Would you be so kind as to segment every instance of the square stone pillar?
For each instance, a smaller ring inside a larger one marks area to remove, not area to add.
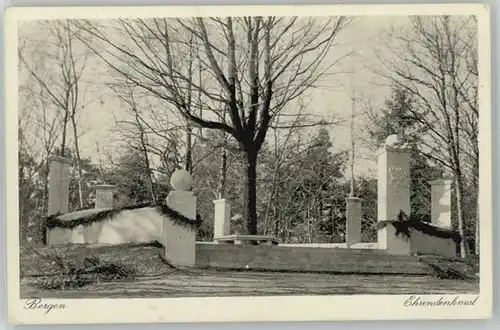
[[[59,213],[63,214],[68,213],[69,193],[69,167],[72,162],[70,159],[57,156],[50,156],[49,160],[50,164],[49,167],[48,198],[48,206],[47,211],[48,215],[53,215]]]
[[[448,228],[452,228],[451,217],[451,190],[452,180],[436,180],[429,182],[431,186],[431,224],[441,227]]]
[[[190,226],[177,224],[165,215],[163,222],[162,233],[165,249],[165,257],[173,266],[180,267],[195,267],[195,249],[196,229]],[[166,199],[167,205],[172,209],[180,213],[190,219],[195,220],[197,214],[196,210],[197,198],[191,190],[192,182],[192,178],[188,171],[182,170],[177,170],[172,174],[171,181],[171,185],[174,189],[169,194]]]
[[[346,247],[348,248],[352,245],[361,242],[361,226],[362,208],[361,210],[362,203],[362,199],[355,197],[347,197],[346,200]]]
[[[95,188],[95,208],[112,208],[114,205],[114,196],[116,192],[116,186],[112,185],[96,185]]]
[[[68,213],[69,209],[69,167],[73,160],[58,156],[49,156],[48,196],[47,215],[64,214]],[[64,244],[68,242],[71,234],[71,231],[67,229],[57,228],[41,228],[41,232],[45,237],[46,241],[46,245]]]
[[[380,152],[378,158],[378,221],[391,220],[396,220],[398,215],[401,210],[409,216],[411,211],[410,204],[410,185],[411,181],[410,174],[410,164],[411,150],[400,143],[398,139],[393,136],[389,136],[385,145]],[[383,249],[390,253],[399,254],[409,254],[409,243],[402,238],[396,236],[394,227],[389,225],[378,230],[378,245],[379,249]]]
[[[221,237],[230,235],[231,206],[229,200],[225,199],[219,199],[213,201],[214,205],[214,239]]]

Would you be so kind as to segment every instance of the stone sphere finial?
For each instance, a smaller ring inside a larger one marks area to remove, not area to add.
[[[388,146],[395,146],[401,144],[402,141],[401,141],[400,137],[396,134],[390,134],[386,139],[385,145]]]
[[[178,191],[190,191],[192,187],[193,183],[193,179],[190,173],[184,169],[177,169],[172,175],[170,180],[170,184],[172,188]]]
[[[451,180],[453,179],[453,175],[452,174],[448,172],[444,172],[442,176],[442,179],[445,180]]]

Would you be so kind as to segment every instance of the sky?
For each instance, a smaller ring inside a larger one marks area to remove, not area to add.
[[[332,48],[327,56],[333,59],[352,51],[352,55],[342,60],[338,65],[338,71],[349,72],[332,77],[328,82],[329,88],[311,91],[312,96],[306,112],[336,120],[349,118],[353,105],[351,97],[354,93],[359,100],[354,104],[355,114],[355,126],[354,133],[356,146],[355,155],[355,175],[371,175],[375,169],[374,154],[363,146],[362,137],[364,130],[365,119],[363,115],[363,103],[379,104],[390,95],[390,89],[382,86],[383,82],[373,71],[380,67],[374,49],[384,50],[381,46],[387,30],[394,27],[398,28],[403,27],[408,23],[407,17],[401,16],[367,16],[357,18],[341,32],[337,40],[339,44]],[[122,106],[112,94],[100,85],[100,75],[106,71],[105,64],[98,60],[86,67],[88,80],[94,85],[88,91],[84,102],[86,106],[79,119],[82,134],[80,141],[82,157],[91,157],[96,162],[96,146],[98,145],[101,153],[112,153],[116,145],[115,117],[120,117],[123,112]],[[350,145],[350,121],[328,127],[331,136],[335,151],[346,150]],[[19,35],[22,38],[40,38],[39,31],[33,24],[20,24]],[[20,85],[29,77],[24,73],[20,75]],[[350,173],[346,173],[346,177],[350,177]]]

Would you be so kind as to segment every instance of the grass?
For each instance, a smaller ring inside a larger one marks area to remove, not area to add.
[[[128,245],[84,247],[76,245],[36,249],[21,249],[21,298],[103,298],[149,298],[172,297],[221,296],[301,295],[406,294],[442,294],[479,293],[479,280],[471,276],[452,279],[442,279],[440,272],[445,273],[451,269],[464,274],[468,274],[475,269],[468,264],[455,260],[429,256],[420,256],[421,261],[439,268],[435,276],[377,275],[355,274],[343,275],[299,273],[242,271],[228,271],[209,269],[174,270],[160,258],[163,248],[158,244],[140,245]],[[74,266],[86,275],[81,277],[83,285],[39,286],[40,278],[48,279],[58,277],[58,268],[44,260],[39,255],[51,255],[64,256],[64,260],[71,260]],[[109,277],[98,280],[92,278],[92,274],[103,273],[103,267],[108,267]]]

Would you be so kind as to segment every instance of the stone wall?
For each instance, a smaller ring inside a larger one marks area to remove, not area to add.
[[[410,197],[411,180],[410,165],[410,159],[412,150],[401,142],[398,136],[392,135],[387,138],[384,147],[380,150],[378,158],[378,221],[384,222],[396,220],[400,211],[404,212],[407,216],[411,216]],[[396,229],[391,225],[381,227],[378,231],[378,248],[392,255],[405,255],[417,253],[426,254],[435,254],[447,257],[456,257],[456,243],[451,239],[445,239],[413,230],[409,239],[396,235]],[[432,197],[431,204],[432,208],[431,221],[434,226],[445,229],[451,229],[451,180],[436,180],[430,182],[432,189]]]
[[[87,226],[79,226],[72,229],[60,228],[51,228],[48,232],[48,245],[75,244],[106,244],[141,243],[147,243],[157,241],[163,244],[162,231],[162,225],[165,218],[155,209],[150,207],[131,210],[124,210],[117,214],[111,219],[93,223]]]
[[[149,243],[157,241],[163,245],[165,250],[164,258],[169,261],[172,265],[180,267],[193,267],[195,262],[195,242],[196,230],[192,225],[196,219],[196,197],[191,190],[192,186],[192,176],[186,171],[181,169],[174,172],[170,182],[173,189],[169,194],[165,202],[171,210],[187,218],[186,223],[180,223],[178,219],[172,219],[162,213],[155,207],[145,207],[118,211],[108,218],[100,219],[99,216],[107,215],[112,208],[115,187],[107,185],[96,186],[96,204],[99,208],[78,211],[57,216],[58,221],[66,222],[95,220],[92,224],[77,226],[71,229],[61,228],[52,228],[47,230],[47,245],[76,244],[100,244],[115,245],[129,243]],[[51,194],[54,201],[60,200],[53,205],[61,205],[61,199],[67,199],[67,195],[58,192],[58,194]],[[52,162],[52,167],[57,169],[67,163],[57,160]],[[62,175],[52,177],[66,184]]]
[[[431,273],[430,269],[418,261],[417,257],[406,255],[388,255],[385,251],[377,250],[334,248],[321,248],[278,246],[261,246],[218,244],[200,244],[196,243],[196,266],[203,268],[259,270],[276,271],[304,271],[342,273],[401,274],[413,274],[426,275]]]
[[[62,228],[51,228],[47,229],[47,245],[50,246],[57,245],[61,245],[73,243],[73,231],[72,229]]]
[[[386,227],[387,234],[391,237],[393,249],[385,250],[389,255],[415,255],[413,254],[439,255],[445,257],[453,258],[457,257],[457,243],[451,238],[443,238],[423,233],[415,229],[411,230],[409,239],[404,236],[395,234],[396,228],[389,223]]]
[[[347,198],[347,236],[345,245],[340,248],[317,248],[302,246],[257,247],[253,246],[197,244],[195,249],[195,229],[179,225],[161,214],[154,208],[148,207],[121,211],[110,219],[94,223],[88,226],[79,226],[73,229],[53,228],[48,231],[47,238],[48,245],[73,244],[112,244],[160,242],[165,248],[165,258],[178,266],[204,266],[244,268],[248,265],[255,268],[278,270],[360,272],[403,272],[399,267],[409,267],[418,272],[419,266],[412,264],[411,253],[437,254],[449,257],[455,256],[456,244],[451,240],[423,234],[414,230],[410,239],[398,237],[392,224],[378,230],[378,242],[363,249],[359,247],[361,236],[361,198]],[[410,176],[409,169],[411,150],[400,143],[397,137],[390,136],[380,153],[378,164],[378,221],[394,220],[401,210],[410,215]],[[176,170],[170,179],[172,190],[166,200],[168,206],[189,219],[196,219],[196,197],[192,191],[192,176],[184,170]],[[51,160],[49,199],[49,214],[67,213],[68,160],[57,157]],[[433,181],[433,203],[432,222],[436,225],[450,227],[450,180]],[[228,235],[230,231],[230,202],[223,199],[215,201],[215,238]],[[104,209],[113,207],[113,196],[115,187],[107,185],[96,186],[96,206]],[[70,217],[80,212],[98,212],[102,209],[75,212],[60,217]],[[352,248],[351,252],[344,248]]]
[[[457,257],[457,244],[450,238],[447,239],[424,234],[418,231],[414,230],[411,235],[410,252],[414,254],[416,253],[423,254],[438,255],[452,258]]]
[[[153,208],[142,208],[140,209],[123,211],[112,220],[103,222],[102,227],[97,237],[97,243],[104,244],[140,243],[152,242],[156,240],[163,244],[162,231],[163,216],[158,211]]]

